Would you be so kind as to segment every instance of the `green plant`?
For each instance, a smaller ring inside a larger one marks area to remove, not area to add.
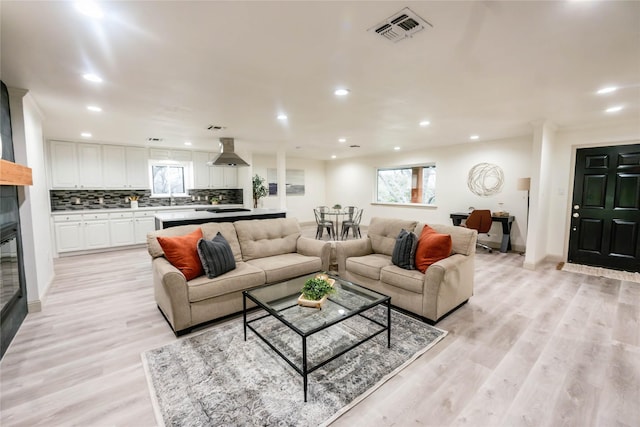
[[[256,174],[252,179],[253,191],[254,208],[257,208],[257,204],[259,199],[268,195],[268,190],[264,183],[265,179]]]
[[[336,210],[342,209],[342,206],[339,204],[335,204],[333,207],[333,209],[338,209]]]
[[[304,298],[310,300],[321,300],[324,296],[336,292],[335,288],[331,286],[329,282],[325,280],[320,278],[314,277],[315,278],[308,279],[301,290]]]

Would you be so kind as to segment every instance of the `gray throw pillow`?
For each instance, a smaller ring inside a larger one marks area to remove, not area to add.
[[[392,254],[392,263],[397,266],[404,269],[411,270],[415,270],[415,253],[418,239],[415,233],[402,229],[396,239],[396,242]]]
[[[205,273],[210,280],[236,268],[235,259],[229,244],[219,231],[216,236],[211,240],[200,239],[197,244],[197,250]]]

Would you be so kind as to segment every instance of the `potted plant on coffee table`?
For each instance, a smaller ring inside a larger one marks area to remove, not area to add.
[[[328,277],[328,275],[321,273],[305,281],[305,283],[301,291],[302,292],[298,300],[298,305],[317,308],[322,308],[322,306],[330,294],[336,292],[336,290],[333,286],[335,280]]]

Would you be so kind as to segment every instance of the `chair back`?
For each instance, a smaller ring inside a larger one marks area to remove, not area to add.
[[[486,233],[490,230],[492,223],[492,216],[490,210],[480,210],[476,209],[478,210],[473,210],[465,222],[465,226],[468,228],[474,229],[478,231],[478,233]]]
[[[353,224],[359,227],[361,219],[362,215],[364,209],[360,209],[356,208],[356,211],[353,217]]]
[[[344,208],[344,211],[347,215],[347,219],[345,220],[352,221],[354,220],[354,214],[357,212],[358,208],[354,206],[348,206]]]
[[[325,214],[329,212],[330,210],[328,206],[319,206],[316,208],[319,215],[321,221],[327,221],[325,218]]]

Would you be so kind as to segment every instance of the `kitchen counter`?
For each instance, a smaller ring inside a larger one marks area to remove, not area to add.
[[[214,208],[218,208],[222,209],[227,208],[241,208],[244,206],[237,204],[211,205],[212,204],[205,205],[185,205],[163,206],[156,206],[140,207],[135,209],[131,208],[115,208],[99,207],[86,209],[52,211],[50,215],[67,215],[71,214],[96,213],[135,212],[142,211],[188,211],[209,209]]]
[[[286,218],[286,210],[278,209],[249,209],[241,211],[226,211],[218,205],[215,213],[211,211],[212,206],[206,207],[210,210],[200,210],[189,212],[163,212],[155,214],[155,226],[157,230],[175,226],[191,224],[200,224],[210,222],[232,222],[240,220],[260,219],[281,218]]]

